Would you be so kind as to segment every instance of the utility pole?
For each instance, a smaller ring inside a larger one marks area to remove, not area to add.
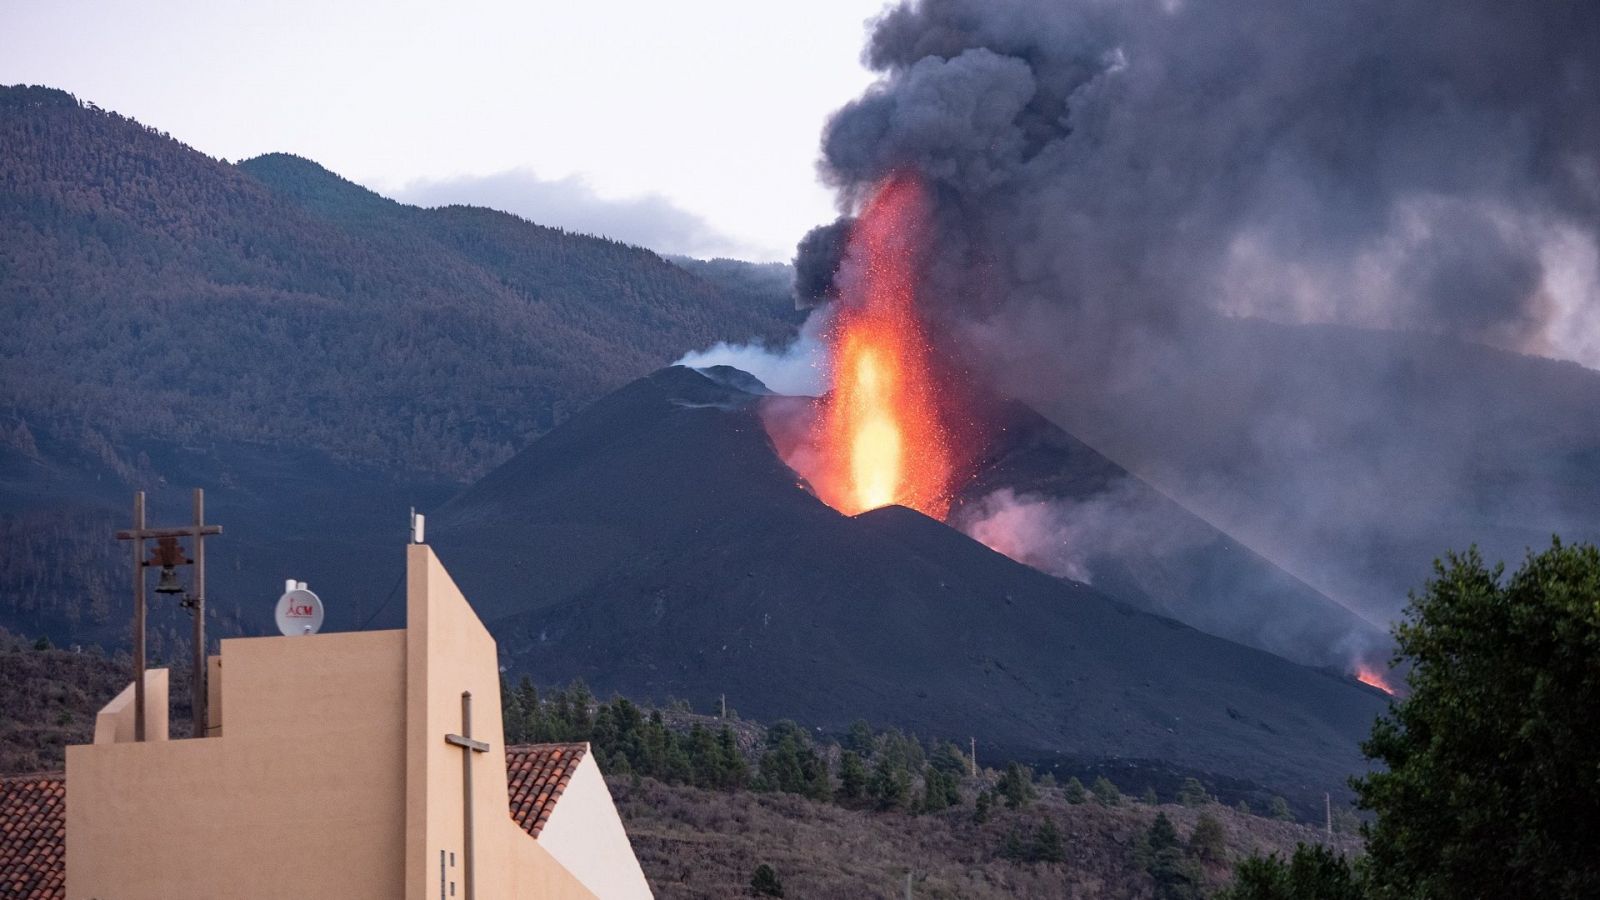
[[[720,695],[720,718],[725,720],[727,718],[726,695],[724,693]]]
[[[1332,839],[1331,799],[1330,793],[1325,792],[1325,824],[1327,841],[1331,843]]]
[[[976,742],[975,736],[970,738],[970,743],[971,751],[969,759],[969,766],[971,777],[976,778],[978,773],[976,754]]]

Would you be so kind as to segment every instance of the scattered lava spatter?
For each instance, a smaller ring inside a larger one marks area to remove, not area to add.
[[[811,481],[821,500],[849,515],[892,504],[901,504],[942,520],[950,509],[951,467],[950,433],[942,420],[938,384],[926,331],[917,313],[919,247],[927,202],[923,186],[913,174],[897,174],[880,183],[863,209],[850,235],[848,257],[858,269],[844,284],[829,341],[833,385],[816,422],[813,440],[822,457]]]

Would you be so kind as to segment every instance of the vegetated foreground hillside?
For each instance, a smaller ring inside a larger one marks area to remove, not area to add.
[[[714,791],[613,777],[608,780],[631,840],[657,898],[734,898],[750,896],[750,880],[758,865],[772,865],[789,898],[903,898],[908,871],[916,898],[1148,898],[1156,896],[1156,883],[1141,860],[1138,846],[1159,811],[1174,823],[1181,841],[1188,842],[1202,813],[1221,822],[1226,851],[1214,862],[1187,854],[1203,885],[1215,888],[1229,881],[1232,863],[1253,853],[1291,855],[1297,842],[1315,843],[1325,840],[1322,830],[1244,813],[1212,802],[1196,809],[1168,803],[1156,807],[1124,800],[1114,808],[1093,801],[1068,805],[1059,788],[1041,789],[1038,801],[1015,811],[996,803],[987,822],[975,823],[973,803],[921,816],[850,809],[789,794]],[[1025,847],[1047,818],[1062,833],[1063,862],[1012,860],[1004,857],[1007,840],[1015,832]],[[1332,846],[1347,855],[1360,852],[1358,837],[1336,833]]]
[[[1346,795],[1345,778],[1363,767],[1357,747],[1386,698],[1340,674],[1310,669],[1120,603],[1083,584],[1057,579],[1003,557],[939,522],[898,506],[846,518],[817,500],[775,454],[753,407],[760,397],[703,374],[671,367],[616,392],[550,433],[437,512],[429,538],[497,637],[508,665],[548,684],[580,675],[602,693],[707,703],[719,695],[758,719],[791,718],[837,731],[857,717],[951,740],[980,734],[1010,757],[1054,761],[1141,760],[1226,776],[1310,803],[1326,791]]]
[[[1174,822],[1179,839],[1176,869],[1208,886],[1225,882],[1232,862],[1252,852],[1289,851],[1295,842],[1324,840],[1319,830],[1209,802],[1191,806],[1136,802],[1107,785],[1077,796],[1046,778],[1021,791],[1025,803],[1013,810],[1003,801],[1005,777],[988,770],[946,782],[950,797],[934,812],[924,810],[917,781],[887,809],[879,785],[867,783],[864,796],[848,799],[841,776],[841,747],[799,735],[802,755],[827,761],[822,779],[833,786],[834,803],[786,792],[799,786],[760,783],[783,770],[770,761],[776,732],[796,733],[791,722],[770,729],[751,722],[688,714],[677,708],[650,713],[653,724],[661,712],[679,747],[695,748],[700,730],[729,728],[745,766],[734,788],[692,787],[619,774],[628,765],[616,739],[603,740],[593,704],[565,690],[546,697],[540,714],[550,727],[571,727],[574,720],[595,721],[595,733],[533,736],[537,739],[591,737],[636,853],[658,897],[746,897],[752,873],[760,864],[772,865],[790,897],[900,897],[909,870],[917,897],[1152,897],[1152,859],[1140,847],[1158,810]],[[0,776],[62,770],[65,744],[90,741],[95,712],[127,683],[127,658],[52,647],[0,633]],[[528,686],[505,692],[508,740],[526,726]],[[892,747],[921,749],[905,735],[882,733],[867,739],[879,748],[866,759],[888,762]],[[174,736],[186,735],[184,668],[174,668]],[[1190,841],[1202,814],[1221,823],[1221,835],[1211,844]],[[1344,854],[1361,851],[1345,814],[1332,844]],[[686,773],[697,771],[698,759],[668,761]],[[1058,834],[1058,845],[1039,838],[1046,820]],[[653,752],[651,745],[630,747],[641,762]],[[927,777],[939,766],[917,762],[911,768]],[[599,708],[613,713],[629,704],[616,698]],[[845,739],[859,747],[859,734]]]

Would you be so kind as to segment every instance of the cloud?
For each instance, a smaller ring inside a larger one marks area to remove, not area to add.
[[[541,225],[605,237],[651,249],[663,254],[678,254],[702,258],[720,257],[745,258],[764,255],[759,248],[721,232],[698,215],[655,193],[622,198],[602,197],[583,176],[573,175],[558,179],[543,179],[529,169],[515,169],[493,174],[413,181],[390,193],[394,200],[427,207],[461,204],[484,207],[511,213]]]

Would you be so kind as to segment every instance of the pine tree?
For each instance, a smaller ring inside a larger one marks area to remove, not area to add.
[[[1102,805],[1110,807],[1120,806],[1122,796],[1116,786],[1103,776],[1097,776],[1090,789],[1094,796]]]
[[[1320,846],[1313,847],[1302,844],[1298,845],[1290,861],[1286,862],[1274,854],[1264,857],[1253,855],[1234,866],[1234,884],[1214,895],[1214,900],[1365,900],[1369,895],[1356,870],[1343,858]]]
[[[1161,900],[1198,900],[1201,896],[1201,875],[1193,861],[1185,857],[1176,830],[1164,813],[1158,813],[1149,830],[1142,838],[1136,852],[1136,858],[1155,882],[1157,898]]]
[[[865,766],[860,755],[853,750],[844,750],[841,756],[839,770],[839,797],[843,802],[854,803],[862,801],[866,795],[868,776]]]
[[[1283,797],[1274,795],[1269,803],[1269,814],[1271,818],[1283,821],[1294,821],[1294,816],[1287,802]]]
[[[744,756],[739,750],[735,736],[731,728],[725,724],[719,732],[717,742],[720,759],[719,769],[720,779],[718,786],[726,790],[735,790],[745,786],[749,778],[749,768]]]
[[[1186,807],[1196,807],[1202,805],[1209,801],[1209,796],[1204,787],[1196,778],[1190,777],[1184,779],[1177,796],[1178,802]]]
[[[948,777],[930,764],[924,770],[924,792],[921,805],[922,810],[928,812],[936,812],[952,806],[953,784],[949,783]]]
[[[975,823],[982,824],[989,819],[993,802],[992,795],[989,791],[985,790],[979,792],[975,801],[975,807],[973,817]]]
[[[1207,813],[1202,813],[1199,817],[1189,840],[1188,846],[1190,854],[1204,860],[1215,862],[1222,861],[1226,855],[1226,834],[1219,820]]]
[[[568,693],[572,696],[569,705],[571,717],[568,740],[577,741],[587,741],[591,739],[592,727],[590,708],[593,703],[593,697],[585,682],[581,678],[577,678],[568,686]]]
[[[751,879],[750,890],[756,896],[785,897],[784,889],[776,871],[768,864],[764,863],[757,866]]]
[[[1355,834],[1359,832],[1362,821],[1350,807],[1342,804],[1333,807],[1332,814],[1332,830],[1339,834]]]
[[[1046,862],[1063,862],[1066,858],[1061,834],[1051,817],[1046,816],[1034,836],[1030,852],[1030,858],[1035,861]]]
[[[885,810],[900,808],[906,804],[910,793],[910,776],[903,765],[897,765],[886,755],[881,755],[874,767],[873,772],[868,784],[868,794],[878,809]]]
[[[1178,846],[1179,840],[1175,827],[1167,816],[1163,813],[1158,813],[1147,833],[1147,839],[1149,847],[1152,852],[1158,852],[1164,849]]]
[[[696,723],[691,728],[686,741],[688,761],[692,774],[692,782],[695,786],[703,788],[714,788],[722,786],[724,779],[722,768],[724,761],[716,739],[703,725]],[[599,730],[599,717],[597,717],[596,730]]]
[[[503,674],[501,678],[502,716],[502,724],[504,740],[508,745],[528,742],[528,738],[523,732],[525,714],[522,708],[519,695],[513,690],[508,688]]]
[[[999,854],[1002,858],[1014,861],[1024,861],[1027,856],[1027,848],[1023,835],[1018,826],[1013,825],[1005,837]]]
[[[847,736],[844,742],[844,747],[865,758],[871,755],[874,749],[874,738],[870,726],[865,720],[857,719],[851,725]]]
[[[1005,799],[1007,808],[1016,809],[1024,807],[1035,795],[1031,785],[1031,773],[1015,762],[1010,762],[997,785],[998,790]]]
[[[1087,793],[1083,784],[1077,777],[1071,777],[1064,788],[1064,797],[1067,803],[1077,805],[1087,801]]]
[[[529,742],[538,740],[543,724],[543,712],[538,690],[528,676],[522,676],[516,689],[518,704],[523,714],[523,719],[520,725],[520,732],[523,736],[522,740]]]

